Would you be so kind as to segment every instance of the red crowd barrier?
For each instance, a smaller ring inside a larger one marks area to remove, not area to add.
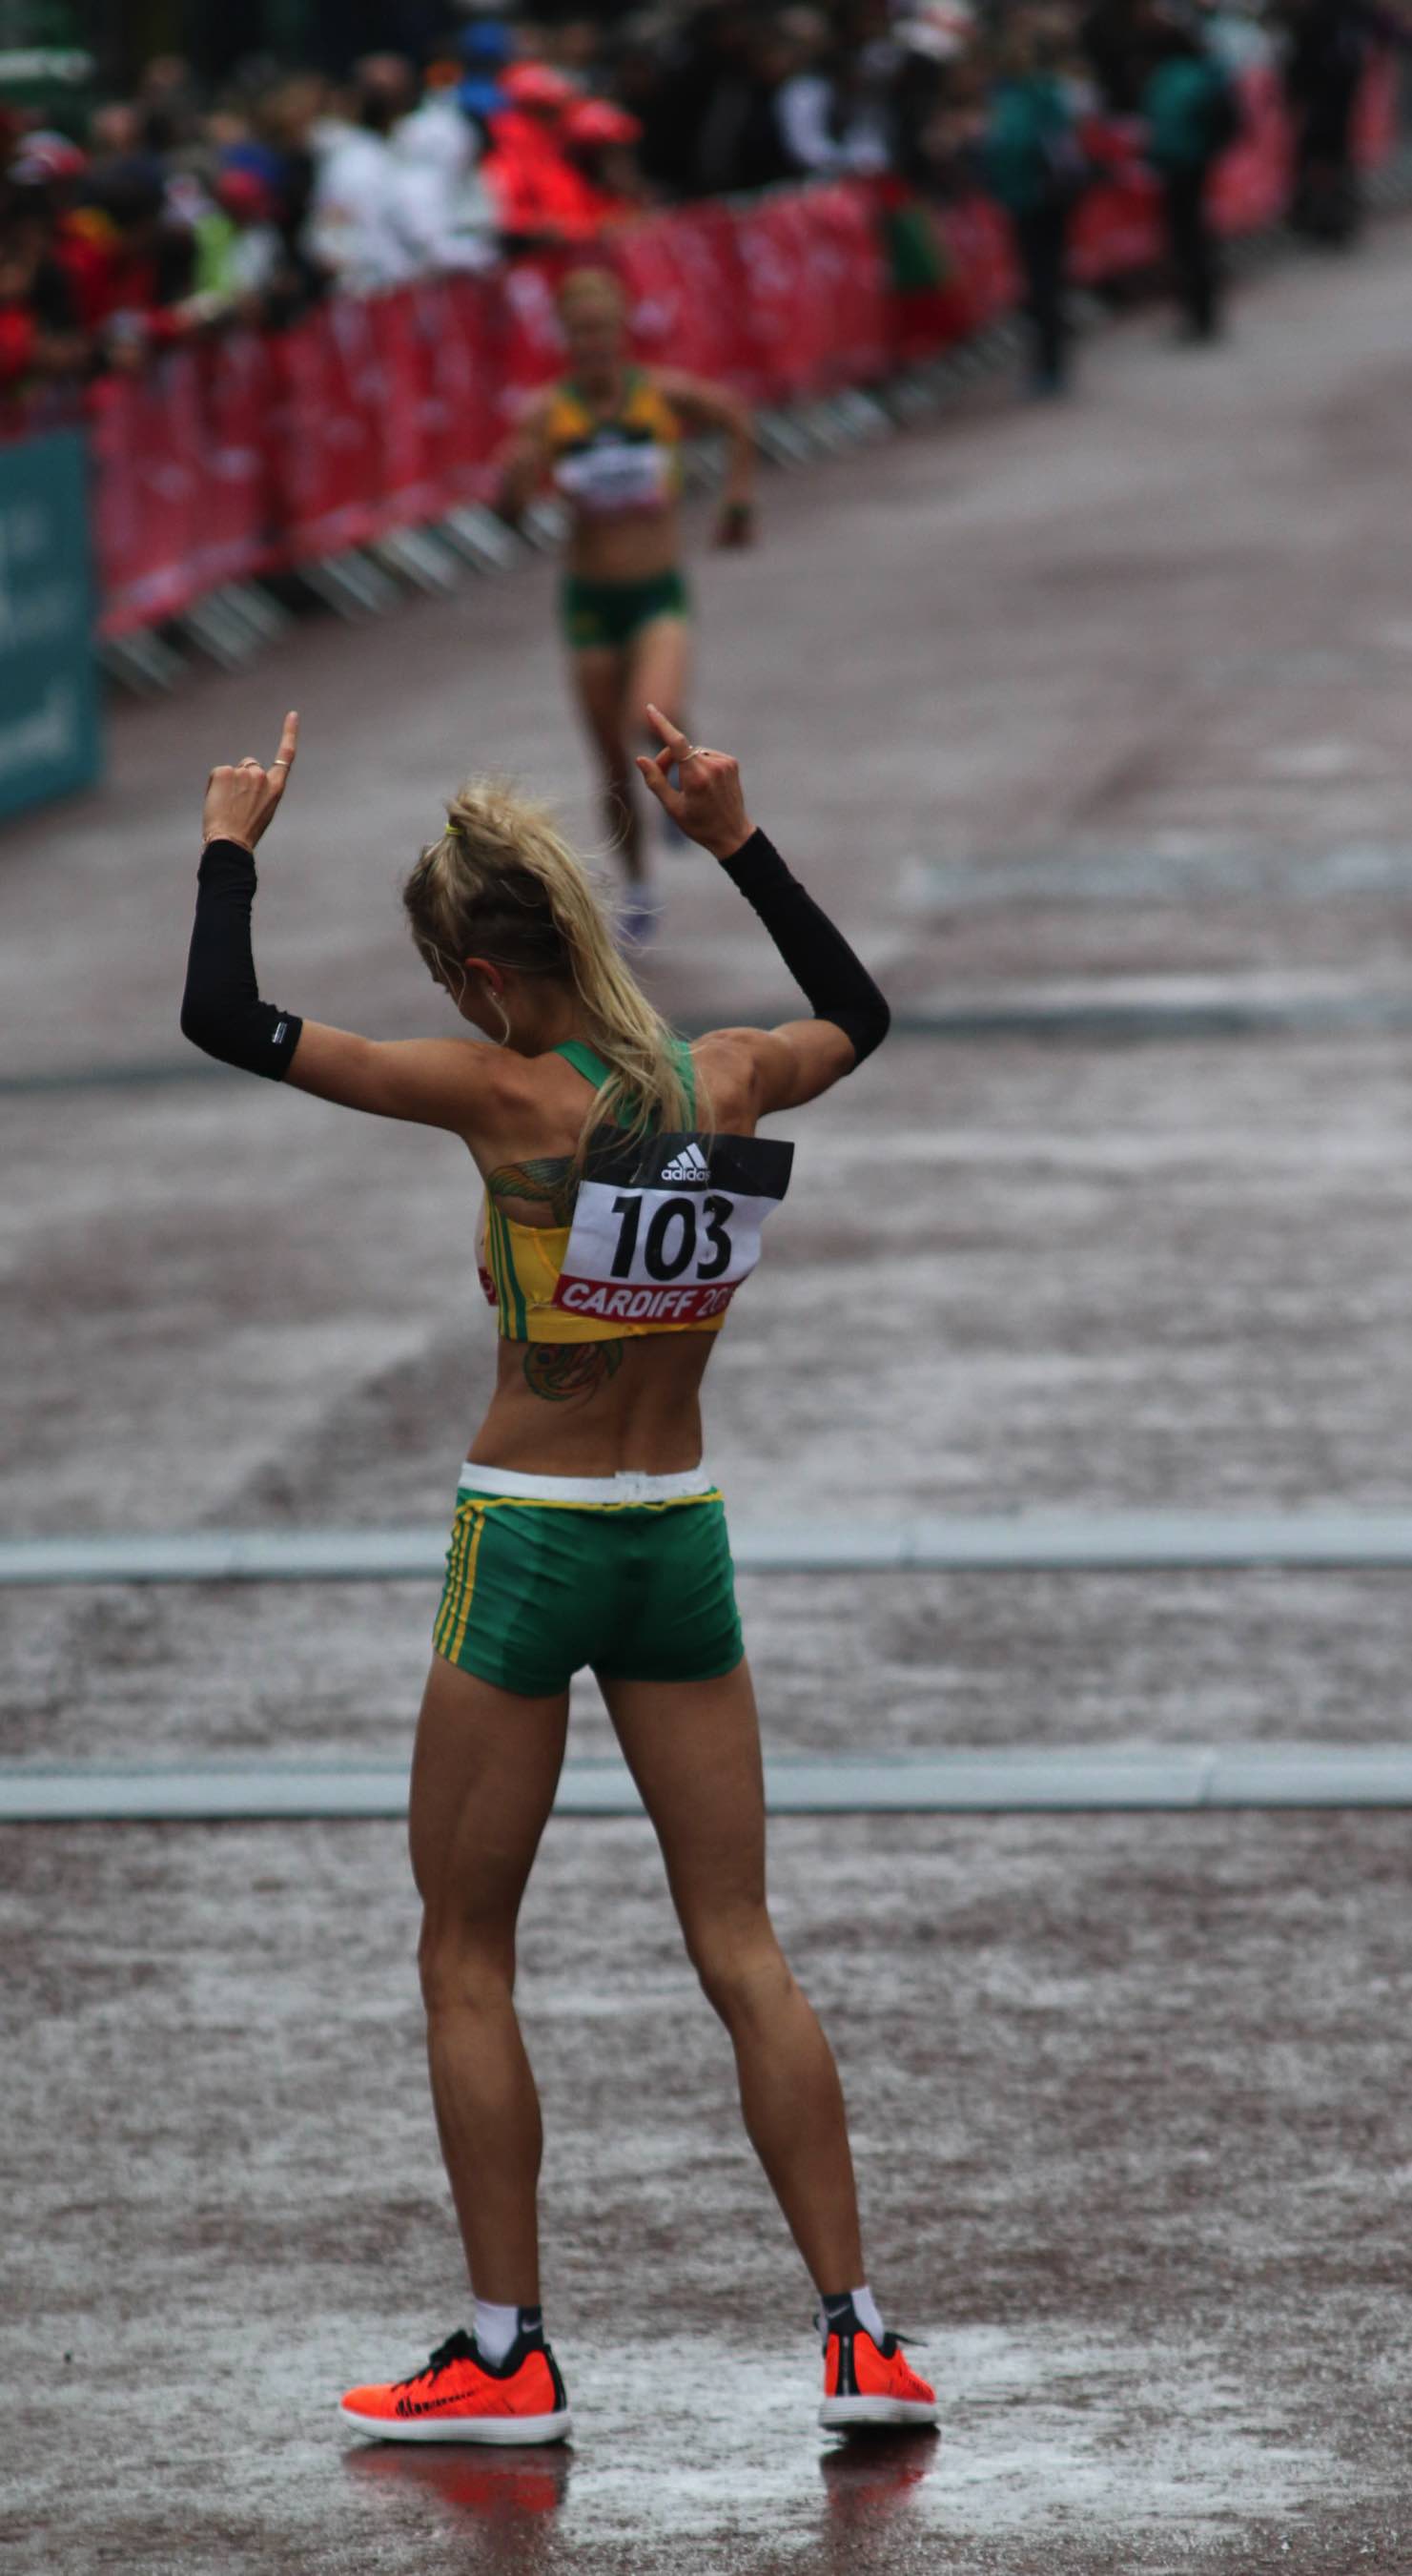
[[[552,301],[557,277],[581,252],[520,260],[493,278],[437,278],[371,300],[333,299],[277,338],[238,331],[168,352],[143,377],[106,379],[92,395],[96,535],[105,635],[116,636],[180,613],[216,585],[341,551],[488,495],[495,456],[528,398],[562,363]],[[629,294],[635,343],[643,359],[681,366],[771,405],[878,382],[893,368],[964,339],[1013,306],[1018,288],[1005,218],[982,197],[949,206],[935,218],[941,282],[918,293],[893,292],[884,244],[890,184],[836,183],[780,192],[752,203],[711,202],[642,219],[595,246],[592,257],[614,263]],[[1101,137],[1105,179],[1086,194],[1075,217],[1072,265],[1083,283],[1150,266],[1161,253],[1161,203],[1134,129],[1105,128]],[[1215,218],[1226,232],[1252,231],[1274,219],[1288,195],[1289,132],[1275,81],[1263,75],[1247,83],[1247,127],[1215,178]],[[1395,135],[1394,80],[1382,71],[1369,82],[1359,125],[1364,158],[1384,157]]]

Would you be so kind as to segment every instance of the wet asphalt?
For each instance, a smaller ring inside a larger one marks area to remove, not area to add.
[[[332,2409],[349,2380],[411,2368],[465,2311],[420,2064],[412,1898],[396,1825],[3,1828],[6,2568],[601,2576],[806,2568],[1018,2576],[1400,2570],[1412,2565],[1407,2439],[1408,1827],[1404,1816],[782,1819],[772,1839],[780,1927],[838,2045],[853,2112],[875,2285],[944,2397],[941,2441],[837,2448],[819,2437],[807,2289],[737,2129],[725,2048],[684,1967],[645,1825],[556,1822],[530,1895],[525,2018],[547,2103],[547,2312],[577,2412],[573,2450],[506,2461],[350,2444]],[[712,1370],[712,1463],[752,1521],[931,1511],[1408,1504],[1411,1037],[1387,1003],[1407,996],[1412,550],[1405,510],[1410,232],[1389,224],[1348,264],[1291,263],[1250,287],[1222,352],[1182,357],[1147,316],[1090,347],[1072,408],[1024,411],[997,385],[887,445],[770,482],[761,552],[703,564],[698,730],[741,753],[753,808],[852,931],[913,1023],[1000,1014],[990,1035],[906,1037],[800,1124],[795,1188]],[[257,933],[266,989],[285,1004],[389,1036],[441,1025],[397,922],[396,880],[463,768],[518,767],[592,829],[539,566],[363,630],[308,623],[254,672],[114,712],[108,789],[0,846],[6,1526],[14,1531],[433,1521],[449,1501],[489,1364],[471,1267],[472,1190],[446,1139],[359,1124],[265,1088],[186,1079],[175,1023],[204,769],[272,742],[285,704],[305,712],[300,774],[263,868]],[[770,1746],[781,1753],[1043,1743],[1406,1742],[1410,1620],[1402,1576],[1222,1575],[748,1577],[742,1596]],[[413,1586],[7,1594],[0,1602],[0,1754],[28,1759],[395,1754],[407,1743],[432,1606]],[[697,1022],[788,1008],[778,969],[729,888],[677,854],[653,989]],[[607,1721],[585,1686],[573,1749],[602,1752]],[[1162,1032],[1177,1002],[1208,1034]]]

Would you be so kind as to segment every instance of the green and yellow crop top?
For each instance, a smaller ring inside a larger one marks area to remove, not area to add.
[[[587,517],[611,516],[664,509],[679,496],[682,424],[670,402],[639,369],[626,372],[618,413],[606,419],[595,413],[570,380],[555,388],[546,423],[553,484],[562,496]]]
[[[490,1176],[481,1221],[477,1264],[502,1339],[536,1342],[584,1342],[670,1332],[719,1330],[736,1289],[759,1262],[762,1224],[786,1193],[794,1147],[774,1140],[716,1135],[692,1129],[631,1139],[605,1129],[594,1139],[576,1191],[567,1156],[502,1167]],[[610,1076],[604,1060],[579,1040],[554,1050],[596,1089]],[[496,1198],[542,1199],[553,1221],[538,1227],[510,1218]],[[689,1048],[678,1041],[689,1112],[696,1114],[695,1078]]]

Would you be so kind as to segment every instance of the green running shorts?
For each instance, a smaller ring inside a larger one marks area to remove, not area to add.
[[[722,1496],[703,1474],[580,1480],[525,1476],[470,1466],[460,1491],[432,1644],[442,1658],[506,1690],[532,1697],[556,1695],[584,1667],[609,1680],[688,1682],[722,1677],[741,1661],[743,1645]]]
[[[690,613],[689,591],[681,571],[674,569],[635,582],[587,580],[566,574],[561,587],[561,615],[566,641],[572,651],[625,648],[647,624],[662,616],[687,617]]]

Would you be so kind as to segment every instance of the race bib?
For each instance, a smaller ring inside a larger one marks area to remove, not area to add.
[[[672,497],[672,461],[668,451],[655,442],[618,440],[609,437],[562,458],[553,476],[559,490],[585,512],[608,514],[660,508]]]
[[[762,1225],[786,1194],[794,1148],[777,1140],[681,1133],[660,1135],[592,1157],[580,1190],[554,1304],[571,1314],[622,1323],[680,1325],[718,1317],[759,1261]]]

